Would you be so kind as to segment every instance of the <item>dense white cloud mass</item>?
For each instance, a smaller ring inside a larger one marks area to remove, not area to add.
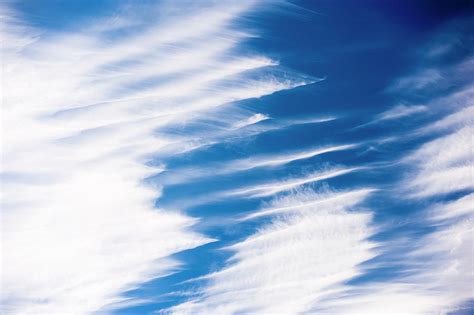
[[[178,138],[165,135],[161,128],[186,123],[215,108],[243,99],[263,96],[279,90],[306,84],[307,80],[288,74],[283,81],[269,71],[259,77],[259,69],[274,66],[275,62],[260,56],[238,56],[234,50],[249,34],[233,30],[234,20],[255,6],[254,1],[234,1],[197,6],[191,2],[184,13],[171,2],[162,2],[159,8],[153,6],[141,8],[153,13],[143,22],[125,10],[116,18],[99,20],[93,25],[62,33],[43,33],[22,23],[19,14],[6,7],[2,7],[3,122],[2,165],[2,228],[3,257],[2,278],[2,314],[83,314],[98,311],[123,300],[121,293],[139,284],[173,271],[180,263],[167,258],[174,253],[213,241],[190,231],[194,219],[178,213],[154,208],[154,201],[160,196],[159,187],[147,187],[142,182],[146,177],[163,171],[158,167],[145,166],[152,154],[167,155],[187,151],[202,145],[191,135]],[[239,120],[253,125],[264,118],[250,112],[244,117],[227,117],[229,130],[245,127]]]

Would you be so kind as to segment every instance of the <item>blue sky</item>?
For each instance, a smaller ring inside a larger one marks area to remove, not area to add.
[[[129,1],[27,0],[2,3],[2,183],[2,314],[471,314],[474,299],[473,152],[474,109],[472,1],[261,1],[257,0],[235,1]]]

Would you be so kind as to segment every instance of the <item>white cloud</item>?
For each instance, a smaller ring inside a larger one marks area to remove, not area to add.
[[[421,130],[426,133],[431,132],[436,132],[449,130],[461,126],[465,126],[474,125],[474,106],[470,105],[447,116],[440,120],[435,122]]]
[[[290,154],[280,155],[267,156],[251,158],[232,162],[229,166],[231,169],[244,170],[261,167],[270,167],[283,165],[291,162],[306,159],[327,153],[351,149],[356,147],[356,145],[339,145],[335,146],[330,146],[325,148],[321,148],[299,152]]]
[[[168,154],[190,150],[201,144],[188,137],[177,140],[166,135],[162,128],[193,120],[197,115],[245,98],[258,97],[308,82],[291,73],[281,82],[276,75],[258,76],[259,68],[276,65],[266,58],[236,55],[233,50],[248,35],[233,30],[234,20],[253,6],[253,1],[235,2],[202,6],[190,5],[186,12],[178,12],[172,2],[163,2],[163,19],[149,19],[145,23],[129,20],[123,13],[115,26],[99,21],[72,32],[47,34],[22,24],[15,12],[7,8],[2,9],[2,29],[8,44],[2,46],[3,65],[2,152],[2,236],[3,247],[2,286],[2,312],[9,314],[83,314],[95,312],[126,300],[119,294],[140,284],[173,271],[180,263],[169,258],[174,253],[201,245],[213,240],[192,232],[190,227],[197,221],[179,213],[154,208],[154,202],[161,192],[141,183],[146,177],[161,172],[162,168],[147,167],[144,163],[155,153]],[[139,29],[118,37],[108,37],[107,32],[131,25]],[[229,124],[235,124],[241,117],[234,117]],[[245,77],[254,71],[251,79]]]
[[[198,178],[202,178],[208,176],[224,175],[226,174],[258,168],[278,167],[295,161],[299,161],[328,153],[352,149],[358,146],[355,144],[348,144],[344,145],[338,145],[312,149],[302,151],[283,154],[277,154],[254,156],[244,159],[230,161],[225,163],[221,163],[199,168],[196,167],[173,170],[163,176],[163,180],[168,184],[176,184],[186,182]]]
[[[414,105],[410,106],[402,105],[398,105],[384,112],[377,116],[378,120],[389,120],[396,119],[404,117],[423,112],[427,110],[427,107],[422,105]]]
[[[234,126],[234,128],[238,129],[252,125],[268,119],[269,119],[269,117],[265,115],[258,113],[242,121],[238,121]]]
[[[474,165],[474,160],[473,153],[474,148],[472,138],[474,131],[474,127],[470,122],[471,116],[464,116],[464,123],[458,123],[458,129],[444,136],[438,138],[423,145],[411,155],[407,157],[406,161],[415,165],[418,169],[414,176],[407,182],[407,188],[413,196],[421,197],[439,194],[444,194],[461,190],[474,188],[474,183],[472,179],[472,172]],[[428,127],[428,129],[439,128],[449,125],[451,120],[459,116],[454,114]]]
[[[435,68],[429,69],[423,69],[411,75],[399,79],[388,89],[391,91],[398,92],[400,91],[417,92],[425,90],[438,84],[444,80],[443,76],[439,70]]]
[[[450,201],[431,203],[421,214],[423,225],[432,227],[434,231],[410,240],[397,258],[406,265],[403,274],[387,281],[375,281],[363,285],[347,287],[345,292],[328,298],[314,305],[311,311],[318,313],[353,314],[446,314],[460,309],[474,298],[474,272],[472,268],[474,264],[474,210],[473,193],[468,193]],[[421,133],[437,133],[438,137],[422,145],[403,160],[412,166],[412,171],[399,187],[406,197],[426,198],[444,195],[465,190],[471,191],[473,187],[472,175],[474,169],[472,139],[473,131],[472,108],[468,107],[459,109],[455,112],[423,128]],[[452,95],[457,100],[458,92]],[[384,250],[389,251],[389,243]]]
[[[269,207],[256,211],[244,217],[243,220],[248,220],[264,216],[275,215],[294,212],[297,211],[304,211],[313,207],[326,207],[331,208],[336,207],[340,204],[346,204],[348,200],[355,203],[364,199],[367,195],[376,190],[372,189],[363,189],[336,194],[333,196],[323,196],[323,198],[315,198],[311,196],[311,198],[304,198],[308,196],[303,195],[296,201],[292,196],[288,197],[282,197],[275,202],[271,202]]]
[[[431,212],[432,216],[435,221],[439,221],[449,219],[458,219],[463,217],[467,215],[472,215],[474,211],[474,193],[471,193],[452,202],[446,204],[442,204],[435,206]]]
[[[374,232],[370,226],[371,217],[368,213],[349,211],[357,203],[364,199],[364,194],[347,194],[343,197],[334,193],[318,194],[306,191],[293,194],[273,202],[274,207],[287,207],[291,204],[299,205],[306,202],[307,206],[299,208],[295,207],[292,212],[286,212],[245,240],[227,248],[235,252],[228,262],[227,267],[204,277],[208,282],[202,289],[200,296],[175,307],[171,311],[177,314],[230,314],[246,312],[260,314],[294,314],[308,311],[314,303],[325,297],[340,293],[344,288],[343,282],[361,273],[358,265],[374,256],[373,250],[374,244],[366,239]]]
[[[332,169],[327,171],[317,172],[305,177],[269,183],[238,189],[224,193],[228,196],[246,196],[251,198],[256,197],[263,197],[270,196],[275,194],[293,189],[299,186],[307,184],[332,178],[343,175],[359,170],[361,168],[342,168],[338,169]]]
[[[306,313],[333,314],[445,314],[458,310],[474,299],[474,273],[472,268],[474,264],[473,187],[473,144],[472,85],[464,84],[458,91],[431,101],[429,107],[439,114],[450,112],[447,116],[422,128],[410,136],[432,137],[402,160],[410,169],[407,175],[391,193],[416,204],[427,204],[427,208],[407,218],[431,229],[406,239],[395,232],[389,241],[376,243],[365,241],[374,232],[369,219],[358,221],[359,212],[350,210],[350,205],[361,201],[373,189],[365,189],[325,196],[321,198],[299,193],[279,198],[262,209],[242,218],[248,220],[264,216],[274,216],[271,223],[262,227],[253,235],[229,248],[235,252],[223,269],[198,279],[207,281],[195,297],[171,309],[176,314],[208,313],[213,314],[251,313],[284,314]],[[397,81],[393,90],[422,93],[444,80],[442,73],[433,67]],[[367,263],[367,277],[373,276],[371,267],[382,266],[400,268],[400,272],[382,281],[376,277],[357,284],[342,284],[363,272],[358,267],[360,263],[375,256],[377,251],[390,254],[390,261]],[[267,196],[311,182],[313,176],[307,178],[266,184],[239,190],[234,193],[249,196]],[[399,118],[426,111],[427,107],[397,106],[377,117],[383,120]],[[343,217],[355,225],[342,223],[335,217],[334,213],[344,213]],[[462,79],[456,69],[443,69],[443,73],[448,73]],[[431,197],[442,198],[450,195],[448,200],[433,203]],[[465,72],[464,62],[458,68]],[[353,228],[364,233],[353,232]]]
[[[472,222],[474,211],[471,196],[452,202],[437,205],[434,218],[430,222],[437,225],[436,231],[410,243],[415,249],[405,251],[399,258],[409,263],[409,269],[406,276],[400,276],[385,282],[377,282],[360,286],[354,286],[338,296],[329,298],[315,305],[312,311],[319,313],[328,312],[338,314],[378,314],[382,313],[387,314],[446,314],[460,309],[466,303],[474,298],[474,273],[472,269],[474,262],[474,227]]]

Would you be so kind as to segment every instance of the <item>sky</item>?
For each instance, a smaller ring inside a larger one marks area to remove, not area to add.
[[[1,149],[1,314],[104,314],[121,315],[154,314],[442,314],[465,315],[474,313],[474,53],[474,2],[467,0],[240,0],[96,0],[7,0],[0,3],[2,72]]]

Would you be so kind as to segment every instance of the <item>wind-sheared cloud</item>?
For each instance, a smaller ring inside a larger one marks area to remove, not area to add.
[[[406,160],[418,166],[418,171],[408,184],[407,189],[409,189],[412,195],[420,197],[455,192],[462,190],[474,188],[474,183],[472,179],[472,172],[474,165],[474,159],[473,152],[474,148],[472,139],[474,132],[474,128],[471,108],[465,108],[438,121],[426,128],[432,132],[448,128],[455,122],[456,127],[447,134],[425,144],[412,154],[408,156]]]
[[[297,189],[302,186],[324,181],[329,179],[348,174],[364,169],[364,167],[357,167],[345,168],[341,167],[326,170],[316,171],[307,175],[280,180],[265,182],[253,185],[247,185],[240,188],[233,188],[212,193],[208,193],[190,198],[182,198],[171,202],[172,207],[189,208],[205,204],[211,202],[220,201],[231,198],[267,198],[285,192],[291,191]],[[215,171],[216,176],[226,172],[224,172]]]
[[[412,75],[398,79],[389,89],[391,91],[401,91],[403,90],[415,92],[424,90],[434,86],[434,85],[438,84],[444,80],[444,77],[438,69],[432,68],[434,69],[423,69]]]
[[[311,195],[309,199],[307,195],[302,194],[297,203],[293,197],[276,199],[276,202],[270,202],[267,207],[245,216],[242,220],[247,220],[265,216],[275,215],[294,212],[295,211],[301,212],[314,207],[337,207],[339,203],[345,204],[349,200],[354,202],[359,199],[362,200],[370,193],[376,191],[373,189],[361,189],[359,190],[351,191],[344,193],[334,194],[334,196],[329,196],[323,195],[323,198],[315,198]]]
[[[433,67],[396,81],[396,89],[406,89],[406,93],[421,93],[444,78],[443,73],[457,73],[460,87],[428,101],[425,106],[397,106],[378,115],[378,121],[394,120],[430,110],[440,118],[428,124],[417,128],[410,136],[421,140],[420,144],[396,163],[407,168],[403,179],[394,183],[388,192],[412,205],[422,202],[426,207],[417,213],[409,212],[410,220],[428,229],[415,237],[392,234],[387,241],[367,241],[380,230],[371,221],[371,215],[353,206],[362,203],[369,195],[378,192],[377,187],[334,193],[317,194],[297,187],[318,180],[318,174],[299,179],[263,184],[235,190],[233,194],[249,197],[269,197],[288,190],[294,191],[286,195],[278,195],[259,210],[244,215],[242,221],[258,219],[264,216],[271,217],[270,221],[244,240],[227,247],[233,254],[223,269],[195,279],[204,282],[196,294],[187,301],[171,308],[170,312],[177,314],[207,313],[212,314],[258,313],[263,314],[281,313],[286,314],[306,313],[329,314],[445,314],[459,310],[474,299],[474,274],[472,270],[474,256],[473,195],[473,136],[472,85],[458,71],[465,66],[454,65],[453,69],[438,70]],[[399,268],[401,272],[370,279],[379,263],[382,267]],[[326,171],[327,179],[346,171],[364,170],[360,167],[355,169],[339,169]],[[353,283],[348,281],[362,274],[367,278]],[[381,255],[388,253],[393,261],[384,261]],[[369,261],[376,256],[381,262]],[[461,65],[470,65],[465,60]]]
[[[427,110],[426,106],[420,105],[414,105],[410,106],[404,105],[398,105],[382,113],[377,116],[378,120],[389,120],[396,119],[407,116],[423,112]]]
[[[262,56],[238,55],[235,49],[252,34],[234,30],[235,20],[253,8],[255,1],[216,3],[196,6],[190,2],[187,11],[178,10],[175,3],[164,1],[159,8],[152,6],[141,9],[153,12],[143,22],[125,10],[113,19],[98,20],[93,24],[62,33],[45,32],[22,23],[21,14],[7,7],[2,7],[2,42],[3,71],[2,216],[3,265],[2,270],[2,314],[56,314],[63,313],[86,314],[109,308],[125,299],[120,294],[145,282],[172,272],[181,264],[169,258],[172,254],[210,242],[210,238],[194,233],[190,227],[198,221],[179,213],[154,208],[154,201],[160,197],[160,183],[153,189],[143,184],[144,179],[165,169],[146,165],[154,154],[173,154],[199,147],[189,135],[178,140],[166,134],[165,128],[192,121],[197,116],[242,99],[259,97],[313,81],[289,72],[282,81],[274,71],[276,63]],[[235,117],[230,123],[235,125],[241,117]]]
[[[403,255],[393,256],[405,266],[402,275],[387,281],[373,281],[365,284],[349,286],[347,291],[342,294],[330,297],[314,306],[311,311],[318,313],[337,313],[378,314],[428,314],[435,313],[446,314],[465,308],[474,298],[474,274],[472,267],[474,263],[473,188],[473,121],[472,100],[469,96],[473,88],[469,83],[459,90],[431,101],[432,105],[452,109],[445,116],[419,129],[417,135],[435,135],[401,160],[411,168],[406,177],[397,188],[408,199],[423,200],[427,207],[416,217],[420,224],[433,230],[407,242],[403,248]],[[388,243],[384,251],[391,251]],[[432,201],[440,198],[445,201]]]
[[[376,115],[372,121],[363,124],[355,127],[354,129],[357,129],[378,124],[386,123],[388,121],[396,121],[401,118],[411,118],[411,116],[423,113],[429,109],[423,105],[408,105],[400,104],[389,109],[381,113]]]
[[[339,195],[331,192],[319,194],[309,191],[300,191],[273,201],[272,206],[281,208],[306,203],[306,207],[294,208],[292,212],[286,212],[246,239],[227,248],[235,252],[225,268],[203,277],[208,283],[196,297],[169,310],[177,314],[233,314],[245,312],[259,314],[294,314],[308,311],[314,303],[326,297],[341,292],[344,288],[343,282],[361,274],[358,265],[374,256],[373,248],[375,244],[366,239],[374,232],[370,226],[371,214],[364,212],[349,211],[367,196],[370,192]]]
[[[258,113],[242,121],[238,121],[238,122],[234,124],[234,128],[238,129],[252,125],[260,122],[269,119],[269,117],[263,114]]]
[[[345,144],[312,149],[290,153],[254,156],[244,159],[235,160],[223,163],[216,163],[215,165],[198,168],[199,167],[190,167],[181,169],[173,170],[168,173],[163,173],[162,180],[168,184],[176,184],[186,182],[198,178],[204,178],[210,175],[214,176],[218,175],[222,175],[259,168],[267,168],[283,166],[289,163],[306,159],[332,152],[348,150],[356,148],[357,144]]]
[[[474,210],[474,194],[472,193],[451,202],[435,206],[431,214],[435,220],[439,221],[444,220],[455,219],[459,219],[467,215],[472,215]]]
[[[293,119],[275,119],[260,113],[255,114],[254,112],[238,107],[228,105],[221,108],[215,108],[213,112],[196,112],[178,122],[166,123],[165,129],[171,125],[174,129],[172,134],[162,134],[161,137],[168,139],[171,145],[163,150],[154,154],[160,157],[171,154],[169,153],[186,153],[213,145],[219,143],[223,144],[236,142],[269,132],[300,125],[325,123],[336,119],[335,117],[320,117]],[[195,178],[201,175],[207,175],[201,173],[209,170],[204,167],[193,166],[192,168],[173,169],[172,172],[163,174],[162,179],[168,184],[174,184]],[[211,170],[217,174],[227,171],[221,168],[225,165],[214,165],[217,169]],[[195,126],[193,130],[185,129],[180,129],[187,125]],[[306,83],[314,83],[319,81],[316,79]],[[231,173],[237,170],[231,170],[227,173]],[[181,136],[182,132],[186,135]]]
[[[273,195],[281,192],[290,190],[302,185],[315,182],[320,181],[347,174],[361,169],[357,167],[347,168],[333,169],[326,171],[320,172],[316,172],[308,176],[300,178],[292,179],[284,181],[280,181],[243,188],[228,192],[225,193],[225,195],[230,196],[246,196],[251,198],[260,197],[264,197]]]
[[[416,170],[411,178],[409,186],[416,197],[431,196],[440,196],[451,193],[462,193],[461,197],[433,205],[433,209],[428,210],[427,223],[436,226],[435,231],[423,237],[412,254],[419,261],[426,261],[419,273],[408,279],[422,289],[421,295],[428,296],[432,305],[426,304],[423,312],[441,312],[445,313],[459,309],[464,304],[474,299],[474,273],[472,269],[474,262],[474,207],[472,201],[473,194],[464,191],[472,192],[474,187],[472,174],[474,169],[473,125],[472,107],[460,108],[454,113],[428,126],[427,130],[443,132],[438,138],[427,143],[410,155],[407,160],[414,163]]]
[[[436,205],[434,210],[427,212],[433,217],[427,220],[424,224],[436,226],[435,232],[426,235],[410,244],[412,250],[405,250],[402,256],[398,258],[406,263],[408,268],[404,275],[386,282],[378,282],[352,287],[342,294],[330,297],[313,307],[312,311],[318,313],[329,312],[339,314],[353,313],[358,314],[430,314],[447,314],[461,309],[474,298],[474,289],[472,285],[474,278],[472,267],[474,260],[474,228],[472,221],[474,212],[472,194],[454,201]]]
[[[355,145],[341,145],[337,146],[332,146],[324,148],[310,150],[291,154],[275,156],[250,158],[244,160],[236,161],[231,163],[230,167],[240,170],[244,170],[261,167],[270,167],[283,165],[291,162],[299,160],[306,159],[319,155],[332,152],[351,149],[357,146]]]
[[[473,153],[474,116],[472,79],[467,78],[474,67],[474,59],[468,58],[453,66],[440,67],[435,64],[459,45],[452,41],[426,50],[427,63],[410,75],[397,79],[386,91],[396,95],[437,97],[417,105],[397,105],[377,115],[367,125],[388,123],[428,112],[438,119],[411,132],[410,138],[422,141],[416,148],[386,165],[403,168],[403,179],[381,187],[368,185],[338,190],[325,186],[317,193],[311,184],[370,169],[367,165],[340,166],[292,177],[252,182],[172,202],[173,211],[155,206],[167,186],[258,169],[272,170],[330,153],[358,149],[361,144],[350,142],[256,155],[188,167],[168,168],[167,162],[177,155],[299,124],[325,123],[337,117],[310,117],[274,119],[271,115],[239,106],[239,101],[325,80],[285,70],[278,62],[245,49],[245,41],[257,35],[243,29],[248,12],[270,5],[265,1],[164,2],[122,7],[116,15],[61,32],[44,30],[27,25],[19,12],[1,5],[2,68],[2,135],[1,195],[2,225],[1,314],[82,314],[101,313],[148,300],[123,295],[149,281],[177,272],[186,263],[171,256],[217,240],[193,229],[201,221],[180,211],[186,206],[233,198],[265,198],[265,202],[256,210],[230,218],[227,222],[260,225],[253,233],[222,249],[233,253],[221,269],[187,281],[202,284],[195,292],[184,292],[188,299],[164,311],[179,314],[233,314],[237,313],[282,314],[310,313],[407,314],[449,313],[474,300]],[[408,219],[428,229],[409,241],[395,234],[388,241],[375,238],[380,230],[372,213],[381,203],[366,202],[381,190],[410,204],[421,204],[425,207]],[[350,282],[359,276],[371,276],[374,259],[388,253],[403,265],[401,273],[388,280],[378,279]],[[391,247],[392,243],[401,244],[402,253]]]
[[[474,106],[468,103],[460,105],[462,106],[468,105],[465,107],[461,107],[461,109],[449,115],[444,118],[429,125],[421,129],[420,132],[424,133],[433,132],[440,132],[455,128],[461,126],[461,127],[466,126],[470,126],[474,125]],[[467,90],[474,90],[474,86],[473,88]]]

